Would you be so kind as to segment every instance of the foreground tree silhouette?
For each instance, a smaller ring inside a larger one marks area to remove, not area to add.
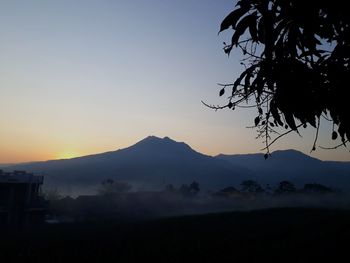
[[[234,10],[221,22],[220,32],[232,28],[233,32],[232,38],[229,44],[224,43],[224,51],[229,55],[233,48],[238,48],[243,52],[244,58],[242,62],[245,68],[233,83],[221,84],[220,96],[224,95],[226,91],[230,91],[227,104],[220,106],[204,104],[214,109],[219,109],[241,107],[243,103],[249,103],[248,107],[256,107],[257,115],[254,121],[258,131],[258,138],[264,138],[267,159],[269,152],[269,146],[279,138],[302,127],[306,128],[308,124],[316,128],[316,136],[312,149],[315,150],[321,118],[334,122],[331,139],[336,140],[340,134],[341,143],[332,148],[346,144],[350,138],[350,130],[349,97],[348,92],[350,71],[349,67],[350,47],[350,21],[346,1],[335,0],[331,1],[267,0],[239,0]],[[286,129],[282,133],[279,128]]]

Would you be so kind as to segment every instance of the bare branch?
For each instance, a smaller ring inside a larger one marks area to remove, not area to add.
[[[315,139],[314,141],[312,150],[309,152],[311,153],[316,150],[316,144],[318,137],[320,125],[320,116],[318,119],[316,134]]]
[[[206,107],[216,110],[228,108],[228,104],[223,106],[218,106],[210,105],[206,103],[203,101],[201,101],[203,105],[204,104]]]
[[[350,140],[347,140],[345,141],[340,144],[333,147],[324,147],[320,146],[318,147],[322,149],[329,150],[336,149],[342,146],[346,147],[346,143],[350,142],[348,141]]]
[[[277,137],[271,142],[267,145],[268,146],[260,150],[266,150],[275,142],[280,138],[288,134],[293,131],[296,131],[292,129],[291,129],[286,132],[282,134]],[[298,128],[302,126],[302,124],[299,124],[299,125],[295,127]]]

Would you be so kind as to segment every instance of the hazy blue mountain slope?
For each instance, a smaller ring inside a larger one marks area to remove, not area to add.
[[[350,163],[344,162],[332,162],[322,161],[294,150],[287,150],[283,151],[275,151],[266,161],[262,154],[222,155],[218,155],[216,158],[228,161],[233,165],[238,164],[251,170],[255,173],[259,181],[265,183],[275,183],[284,180],[289,180],[301,185],[307,183],[323,183],[338,188],[345,188],[350,189]]]
[[[240,182],[245,179],[254,179],[263,184],[275,184],[283,180],[289,180],[300,186],[306,183],[320,183],[350,191],[350,162],[338,162],[322,161],[294,150],[276,151],[266,161],[262,154],[220,155],[213,157],[205,155],[195,151],[185,143],[175,141],[167,137],[161,138],[150,136],[127,148],[109,152],[70,159],[22,164],[3,168],[8,171],[19,169],[45,175],[45,185],[49,187],[55,187],[76,191],[76,189],[95,189],[104,180],[108,178],[130,182],[134,185],[134,189],[163,189],[168,183],[176,186],[198,180],[202,189],[214,190],[229,186],[239,187]]]
[[[171,183],[177,185],[185,183],[190,183],[195,180],[199,182],[203,189],[216,189],[227,185],[238,184],[241,180],[253,177],[253,173],[247,169],[213,157],[204,155],[197,152],[190,148],[187,144],[174,141],[167,137],[162,139],[152,136],[150,136],[130,147],[116,151],[70,159],[64,160],[56,160],[19,165],[10,167],[12,169],[21,169],[37,173],[44,173],[46,176],[45,181],[46,185],[60,186],[81,187],[98,184],[103,180],[110,178],[131,182],[137,187],[146,189],[159,188]]]

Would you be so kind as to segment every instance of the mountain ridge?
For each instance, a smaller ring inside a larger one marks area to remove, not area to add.
[[[149,136],[132,145],[122,149],[72,158],[22,164],[7,167],[4,169],[24,170],[45,175],[45,184],[49,186],[77,188],[96,187],[104,180],[108,178],[130,182],[138,189],[164,189],[166,184],[180,185],[194,181],[198,181],[203,189],[215,190],[221,187],[236,185],[246,179],[252,179],[264,183],[277,183],[282,180],[289,180],[299,184],[316,182],[326,184],[335,187],[344,186],[350,189],[350,162],[342,163],[323,161],[295,150],[283,150],[275,151],[266,161],[261,153],[253,154],[239,154],[234,155],[220,154],[216,156],[209,156],[196,151],[184,142],[178,142],[168,137]]]
[[[204,189],[217,188],[222,187],[228,184],[236,184],[244,178],[252,178],[253,174],[248,169],[233,165],[226,161],[210,156],[199,153],[183,142],[176,142],[168,137],[160,138],[154,136],[150,136],[126,148],[108,152],[69,159],[57,160],[52,160],[8,167],[8,169],[19,169],[46,175],[46,185],[53,186],[75,186],[83,187],[97,185],[107,178],[112,178],[118,180],[127,181],[139,188],[150,189],[157,189],[164,188],[166,184],[173,184],[178,185],[194,181],[198,181]]]

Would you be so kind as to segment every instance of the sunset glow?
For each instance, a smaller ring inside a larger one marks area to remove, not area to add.
[[[111,262],[205,262],[212,258],[214,262],[341,262],[348,257],[347,250],[350,231],[350,120],[349,90],[350,62],[350,17],[346,1],[244,0],[0,0],[0,262],[68,262],[72,261]]]
[[[68,152],[63,152],[57,155],[57,159],[69,159],[81,156],[79,153],[71,151],[66,151]]]
[[[219,97],[218,83],[231,83],[241,70],[239,54],[232,53],[229,59],[222,49],[222,43],[230,36],[224,33],[217,35],[221,21],[234,6],[231,0],[214,1],[208,0],[171,1],[167,0],[137,1],[31,1],[26,2],[13,0],[2,2],[0,6],[0,33],[2,37],[0,44],[0,117],[1,121],[0,138],[0,163],[31,161],[68,158],[125,148],[150,135],[165,136],[187,143],[196,150],[206,154],[259,152],[264,146],[261,140],[256,140],[256,131],[245,127],[253,125],[256,111],[226,110],[216,112],[205,107],[200,100],[216,105],[226,103],[226,95]],[[315,129],[311,129],[306,131],[300,130],[301,137],[296,134],[283,139],[274,145],[271,150],[294,148],[305,153],[311,152]],[[312,156],[322,159],[335,160],[350,160],[348,150],[326,151],[319,149]],[[320,131],[319,142],[320,146],[328,146],[330,125]]]

